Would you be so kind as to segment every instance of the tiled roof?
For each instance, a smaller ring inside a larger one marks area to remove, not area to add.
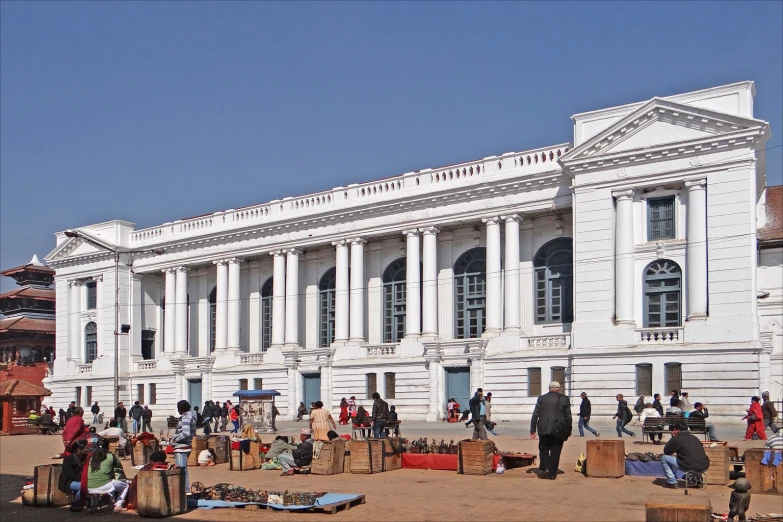
[[[0,298],[31,297],[37,299],[49,300],[54,301],[55,299],[55,290],[52,289],[29,287],[22,287],[0,294]]]
[[[54,275],[55,270],[47,266],[34,264],[30,264],[14,267],[0,272],[0,275],[9,276],[17,273],[25,271],[31,272],[35,272]]]
[[[760,243],[775,243],[783,241],[783,186],[766,187],[765,206],[766,222],[764,227],[758,231],[758,239]]]
[[[4,381],[0,383],[0,396],[29,397],[33,397],[48,396],[52,394],[50,390],[22,380],[15,379],[13,380]]]
[[[55,334],[55,320],[35,319],[27,317],[16,317],[7,319],[0,320],[0,333],[10,331],[30,331]]]

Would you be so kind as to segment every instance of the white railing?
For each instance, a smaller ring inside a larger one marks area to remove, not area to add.
[[[264,353],[250,353],[248,354],[240,354],[240,364],[256,364],[264,362]]]
[[[77,368],[78,368],[78,374],[91,374],[92,372],[92,363],[87,363],[89,364],[79,364]]]
[[[563,334],[561,335],[555,335],[541,336],[527,337],[528,345],[530,347],[540,348],[555,347],[561,347],[566,348],[570,346],[570,334]]]
[[[367,357],[380,357],[395,356],[397,344],[388,344],[384,345],[366,346]]]
[[[157,360],[149,360],[147,361],[141,361],[137,363],[137,368],[139,371],[150,370],[155,370],[157,366]]]
[[[637,330],[638,340],[637,342],[644,344],[674,344],[683,342],[683,328],[679,327],[672,328],[647,328]]]

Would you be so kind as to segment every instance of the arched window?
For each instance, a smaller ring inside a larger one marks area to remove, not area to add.
[[[573,323],[573,265],[572,238],[559,238],[549,242],[542,246],[534,257],[535,277],[535,291],[536,323],[542,324],[549,323]]]
[[[681,326],[681,269],[675,262],[663,259],[654,261],[647,266],[644,273],[644,326],[648,328]]]
[[[483,334],[486,324],[486,248],[474,248],[463,254],[457,261],[454,268],[455,278],[455,303],[456,307],[455,338],[460,339],[478,338]]]
[[[384,343],[390,343],[398,342],[404,337],[406,310],[406,258],[403,257],[398,259],[390,264],[384,272],[383,276],[384,296]]]
[[[97,356],[97,324],[94,322],[89,322],[85,327],[85,363],[88,364],[94,361]]]
[[[261,288],[261,347],[263,352],[271,346],[272,330],[272,314],[273,292],[273,278],[268,278]]]
[[[210,293],[208,297],[209,307],[210,312],[209,314],[210,346],[210,352],[213,352],[215,350],[216,340],[216,286]]]
[[[319,283],[319,347],[327,347],[334,341],[335,335],[335,299],[336,277],[336,269],[332,268],[323,275]]]

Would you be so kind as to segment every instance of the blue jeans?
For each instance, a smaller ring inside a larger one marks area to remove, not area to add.
[[[97,424],[99,423],[98,414],[93,414],[94,419],[93,420],[93,424]]]
[[[375,422],[373,425],[373,434],[374,438],[378,438],[385,437],[384,427],[384,423],[379,422]]]
[[[597,431],[593,429],[593,428],[589,426],[589,420],[585,420],[584,417],[580,416],[578,422],[578,428],[580,437],[584,437],[584,429],[586,429],[594,435],[597,435]]]
[[[675,474],[675,469],[679,469],[676,457],[671,455],[662,455],[660,461],[668,484],[676,484],[677,480]]]
[[[190,451],[186,452],[175,452],[175,462],[178,467],[184,468],[185,472],[185,479],[184,477],[185,484],[185,488],[186,492],[190,491],[189,478],[188,474],[187,463]]]
[[[78,507],[80,499],[80,491],[81,483],[78,481],[72,481],[69,486],[70,491],[76,492],[73,500],[72,507]]]
[[[132,429],[133,433],[137,433],[140,431],[141,425],[141,419],[132,419]]]
[[[203,427],[204,435],[206,436],[210,434],[211,432],[211,425],[212,419],[213,418],[209,417],[204,419],[203,423]]]
[[[625,433],[631,436],[634,436],[634,433],[627,429],[626,429],[622,419],[617,419],[616,422],[616,430],[619,437],[622,437],[622,433]]]

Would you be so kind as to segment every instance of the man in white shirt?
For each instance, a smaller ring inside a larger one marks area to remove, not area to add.
[[[117,437],[119,441],[119,445],[126,450],[128,449],[128,441],[125,437],[125,433],[122,429],[118,427],[118,423],[117,420],[110,420],[110,427],[98,433],[99,436],[106,438],[112,438]]]

